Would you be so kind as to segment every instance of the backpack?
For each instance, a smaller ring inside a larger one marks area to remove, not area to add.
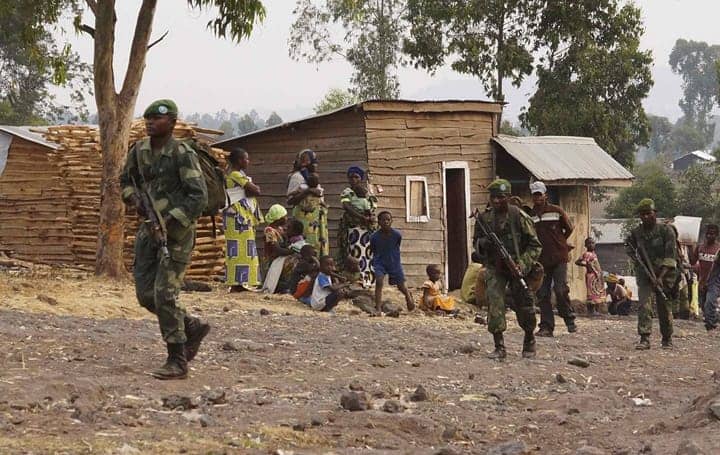
[[[193,150],[197,155],[202,175],[207,187],[208,200],[207,204],[203,210],[200,216],[210,216],[214,218],[223,208],[227,206],[227,197],[225,187],[225,176],[219,162],[212,154],[208,145],[204,143],[199,142],[194,139],[187,139],[182,141],[178,141],[179,146],[183,147],[188,151]]]

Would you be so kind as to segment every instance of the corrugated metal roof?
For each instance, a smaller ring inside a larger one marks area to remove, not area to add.
[[[30,129],[36,129],[39,127],[23,126],[16,126],[0,125],[0,131],[38,144],[55,150],[59,148],[59,145],[55,143],[47,141],[42,135],[36,132],[30,131]]]
[[[598,146],[594,139],[582,137],[548,136],[539,136],[519,137],[502,135],[492,139],[518,161],[540,181],[560,183],[564,181],[591,181],[595,183],[603,183],[619,185],[628,185],[634,176],[606,152]]]

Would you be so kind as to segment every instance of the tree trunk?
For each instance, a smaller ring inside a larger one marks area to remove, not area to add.
[[[127,151],[131,119],[129,115],[122,113],[117,107],[113,106],[107,109],[105,115],[100,115],[100,124],[103,172],[101,189],[100,220],[98,230],[98,245],[95,271],[97,275],[105,275],[111,277],[122,277],[125,273],[123,260],[124,232],[124,205],[121,198],[121,192],[119,178]]]
[[[113,69],[115,19],[115,0],[99,0],[93,10],[96,20],[94,40],[94,76],[95,94],[98,111],[100,135],[103,163],[103,171],[101,189],[100,220],[98,230],[98,244],[95,271],[96,275],[105,275],[111,277],[118,277],[125,274],[122,257],[124,243],[124,207],[121,197],[119,178],[126,157],[133,111],[145,66],[145,62],[157,0],[143,0],[139,10],[129,58],[128,66],[120,93],[116,93]]]

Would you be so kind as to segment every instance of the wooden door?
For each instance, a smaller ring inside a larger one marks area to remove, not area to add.
[[[468,264],[468,245],[467,220],[469,215],[466,209],[466,170],[461,168],[450,168],[445,170],[445,187],[447,226],[446,238],[447,258],[447,285],[449,290],[459,289],[462,284],[463,277]]]

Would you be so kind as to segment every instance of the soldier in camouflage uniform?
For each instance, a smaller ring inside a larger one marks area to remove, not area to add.
[[[151,104],[144,113],[149,139],[137,142],[130,150],[120,179],[123,199],[129,206],[134,206],[142,218],[147,217],[135,192],[133,180],[140,186],[147,188],[159,215],[166,226],[168,257],[163,254],[157,237],[146,220],[141,223],[136,236],[134,274],[137,299],[141,305],[157,316],[162,336],[167,345],[168,357],[166,363],[151,373],[158,379],[182,379],[187,377],[187,362],[196,355],[202,340],[209,332],[210,326],[195,317],[188,316],[178,299],[186,268],[189,263],[195,240],[196,221],[207,204],[207,188],[194,150],[185,144],[175,140],[172,135],[178,111],[174,102],[170,100],[160,100]]]
[[[505,308],[505,289],[509,286],[515,303],[514,307],[519,325],[525,333],[522,354],[525,359],[535,357],[535,340],[533,332],[536,326],[535,303],[535,295],[530,289],[524,288],[518,280],[514,279],[490,241],[476,224],[474,239],[476,250],[487,270],[486,276],[488,311],[488,331],[493,334],[495,349],[488,357],[502,361],[506,356],[503,333],[506,329]],[[542,248],[536,234],[532,219],[517,207],[510,205],[511,186],[507,180],[497,179],[489,185],[491,208],[479,215],[496,234],[519,267],[522,274],[526,276],[539,257]]]
[[[655,206],[653,200],[645,198],[639,203],[636,211],[641,220],[641,225],[634,229],[626,241],[630,245],[635,246],[641,254],[646,256],[647,266],[651,268],[668,299],[673,299],[673,288],[676,282],[678,271],[678,254],[675,231],[669,225],[657,223]],[[638,332],[641,338],[635,349],[644,350],[650,349],[650,338],[652,323],[652,308],[653,294],[655,299],[662,338],[662,347],[667,349],[672,348],[672,301],[666,299],[656,290],[651,278],[643,270],[633,256],[632,251],[628,246],[628,253],[635,262],[639,296],[638,323]]]

